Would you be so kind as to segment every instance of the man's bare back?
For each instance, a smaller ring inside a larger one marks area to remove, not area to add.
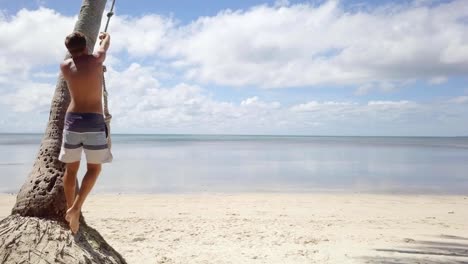
[[[67,112],[96,113],[102,113],[102,85],[103,63],[109,43],[109,34],[103,34],[99,37],[103,40],[97,53],[92,55],[85,53],[73,57],[64,61],[60,66],[62,74],[67,82],[69,91],[71,96],[71,101],[69,106]]]
[[[68,87],[71,97],[71,101],[69,106],[67,112],[96,113],[102,113],[102,80],[103,66],[102,62],[98,61],[94,55],[83,55],[75,59],[71,58],[63,62],[61,66],[61,70],[66,81],[67,81]]]

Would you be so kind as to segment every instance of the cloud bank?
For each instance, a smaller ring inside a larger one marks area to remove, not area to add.
[[[112,45],[107,64],[109,69],[107,79],[111,95],[110,104],[114,117],[115,132],[179,133],[301,134],[334,135],[468,135],[468,124],[462,122],[467,115],[467,93],[422,103],[410,98],[402,100],[372,99],[364,101],[359,98],[376,90],[391,92],[419,81],[443,88],[452,78],[468,76],[468,6],[464,0],[445,3],[417,2],[347,10],[337,1],[327,1],[320,4],[290,4],[286,1],[272,5],[255,6],[245,10],[224,10],[212,17],[201,17],[187,24],[183,24],[175,18],[152,14],[136,17],[121,15],[114,17],[111,25]],[[35,10],[21,10],[17,14],[0,16],[0,110],[5,113],[0,119],[2,126],[0,132],[42,130],[45,123],[58,69],[58,65],[64,54],[63,38],[73,27],[76,17],[67,17],[45,7]],[[255,87],[266,89],[281,88],[286,95],[288,88],[300,87],[312,91],[344,86],[354,90],[355,97],[344,100],[305,100],[301,102],[286,103],[280,98],[266,100],[261,89],[257,93],[238,100],[220,99],[212,93],[215,86],[241,90]],[[26,119],[32,113],[40,116],[33,121],[22,122],[16,121]]]

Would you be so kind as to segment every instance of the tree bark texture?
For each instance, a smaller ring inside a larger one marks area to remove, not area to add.
[[[122,256],[106,243],[100,234],[95,230],[85,224],[80,227],[80,231],[75,237],[70,231],[68,227],[65,223],[52,220],[44,219],[33,217],[25,217],[18,215],[11,215],[0,222],[0,263],[27,263],[42,264],[61,263],[65,264],[118,263],[126,263]]]

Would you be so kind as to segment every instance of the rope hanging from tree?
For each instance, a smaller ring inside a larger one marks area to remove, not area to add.
[[[107,129],[108,139],[108,143],[109,149],[111,146],[111,137],[110,124],[112,117],[112,116],[109,111],[108,104],[108,94],[106,86],[105,78],[105,74],[104,74],[107,70],[106,66],[104,64],[103,67],[103,95],[104,113],[104,117]],[[114,13],[113,11],[115,3],[115,0],[113,0],[110,11],[107,14],[108,19],[105,27],[104,32],[107,32],[110,20]]]

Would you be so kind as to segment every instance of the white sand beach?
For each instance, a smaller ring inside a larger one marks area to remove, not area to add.
[[[83,213],[89,224],[98,230],[112,246],[122,254],[129,263],[323,263],[468,263],[468,196],[388,195],[354,194],[271,194],[254,193],[247,194],[101,195],[91,195]],[[0,195],[0,219],[8,216],[15,201],[15,195]]]

